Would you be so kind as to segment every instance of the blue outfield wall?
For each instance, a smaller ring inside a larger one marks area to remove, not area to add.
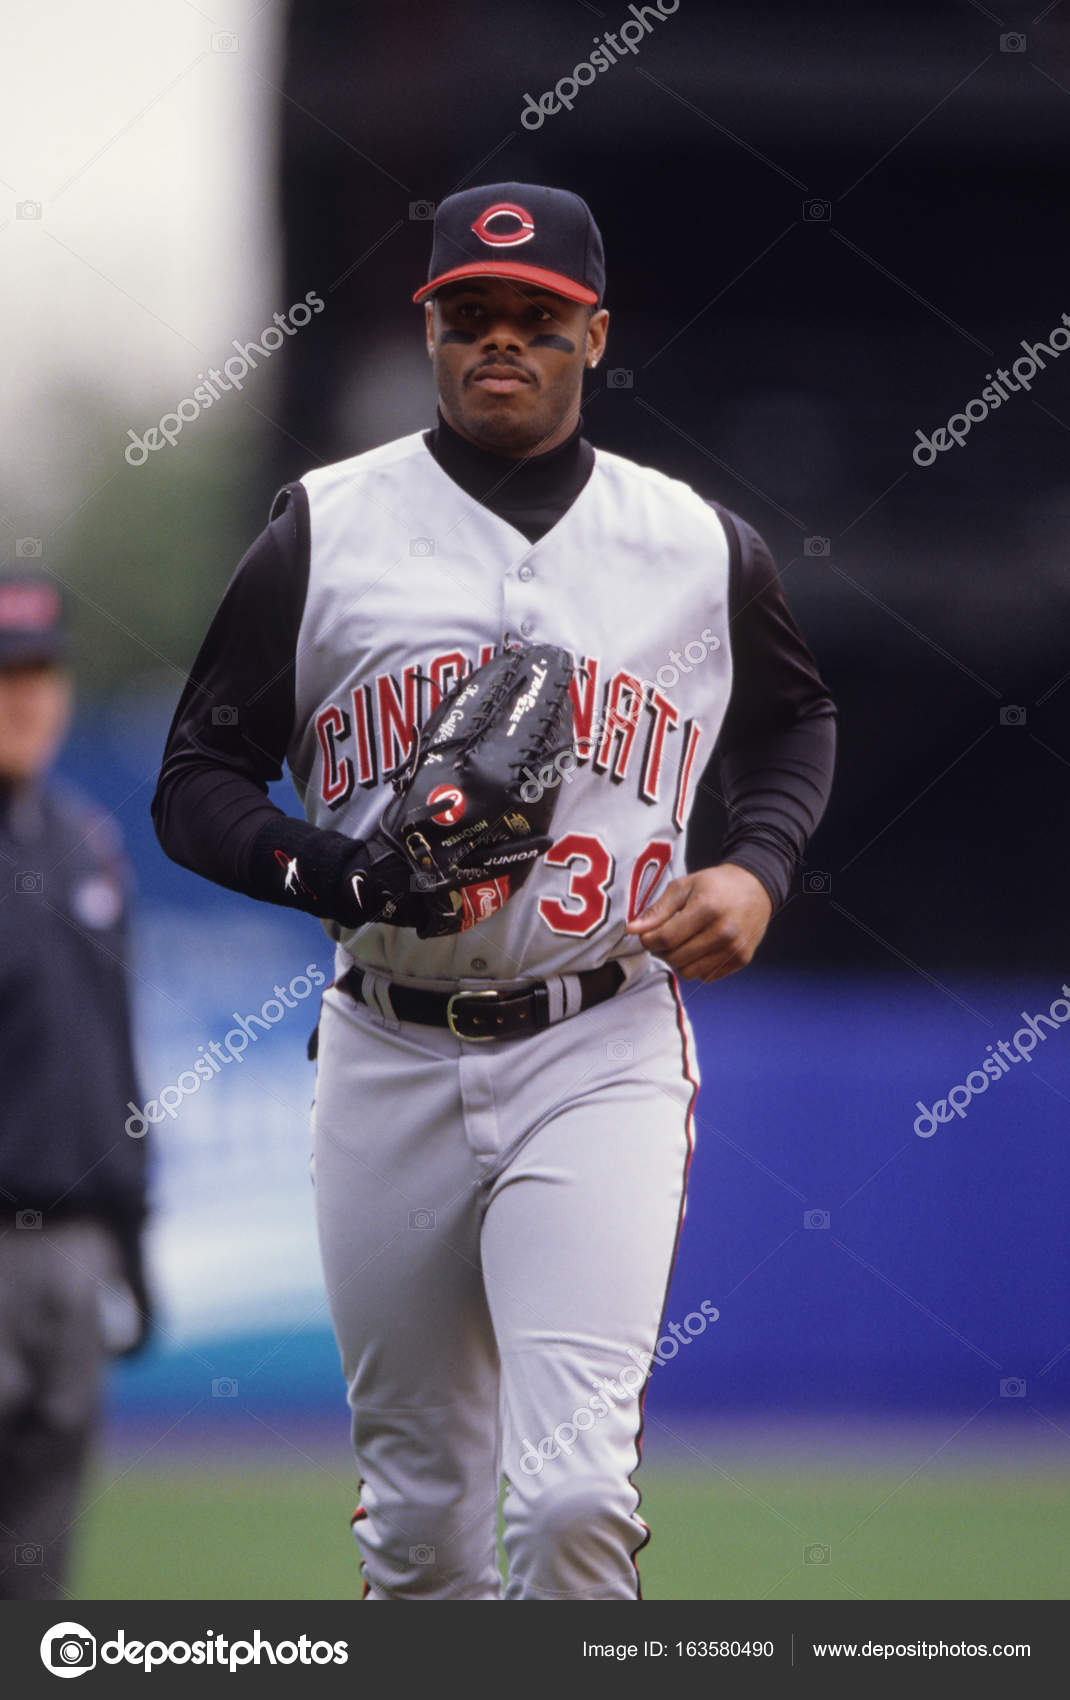
[[[751,1412],[904,1415],[941,1411],[1022,1417],[1030,1405],[1050,1414],[1070,1404],[1070,1288],[1065,1227],[1070,1179],[1070,1025],[1037,1045],[1034,1062],[1018,1062],[929,1138],[913,1132],[917,1098],[932,1106],[1021,1026],[1020,1012],[1047,1011],[1058,987],[1006,982],[955,987],[957,1002],[916,979],[888,982],[776,976],[754,968],[718,986],[687,991],[703,1069],[687,1212],[666,1311],[666,1333],[649,1389],[648,1412],[666,1419]],[[324,1312],[227,1330],[227,1293],[222,1290],[212,1332],[119,1369],[112,1380],[117,1413],[188,1407],[207,1396],[211,1378],[233,1378],[242,1404],[309,1413],[339,1405],[345,1391]],[[306,1176],[301,1151],[293,1149],[289,1187],[302,1200]],[[622,1253],[644,1233],[642,1220],[621,1225]],[[267,1268],[268,1252],[250,1241],[251,1276]],[[716,1305],[719,1319],[698,1332],[701,1301]],[[240,1198],[231,1220],[240,1236]]]
[[[1020,1395],[1046,1409],[1070,1398],[1070,1280],[1065,1229],[1070,1182],[1070,1030],[1045,1029],[1031,1062],[1010,1063],[975,1096],[946,1124],[919,1119],[918,1099],[931,1109],[1021,1027],[1021,1012],[1046,1013],[1061,988],[1025,981],[955,986],[956,1000],[911,974],[894,981],[773,979],[755,968],[718,988],[703,988],[691,1004],[702,1063],[692,1193],[668,1306],[669,1319],[708,1292],[721,1309],[714,1340],[707,1333],[658,1371],[651,1408],[917,1412],[941,1407],[969,1412]]]

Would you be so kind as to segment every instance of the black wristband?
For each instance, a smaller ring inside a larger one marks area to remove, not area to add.
[[[263,824],[251,842],[246,870],[246,890],[258,899],[309,913],[322,920],[335,920],[346,926],[358,925],[366,917],[352,890],[352,874],[367,867],[368,857],[362,842],[331,830],[319,828],[281,813]]]
[[[382,919],[401,925],[415,925],[423,912],[422,900],[413,892],[411,871],[389,843],[375,834],[363,841],[280,813],[263,824],[251,842],[243,887],[254,897],[353,928]]]

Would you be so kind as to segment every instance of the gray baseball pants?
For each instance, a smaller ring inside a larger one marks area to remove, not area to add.
[[[312,1152],[318,1231],[331,1313],[346,1384],[362,1490],[353,1521],[368,1599],[638,1599],[637,1553],[648,1537],[632,1478],[639,1460],[642,1390],[659,1332],[683,1206],[697,1075],[692,1034],[672,976],[648,958],[616,997],[529,1037],[471,1044],[440,1028],[392,1020],[378,978],[375,1010],[333,986],[322,998]],[[505,1594],[497,1561],[497,1512],[504,1477]]]

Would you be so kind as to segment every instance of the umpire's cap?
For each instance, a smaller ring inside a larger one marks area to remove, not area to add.
[[[11,667],[30,660],[58,663],[66,659],[68,646],[64,600],[56,584],[42,572],[23,572],[0,574],[0,668]]]
[[[463,190],[440,203],[435,214],[433,247],[428,280],[412,297],[420,303],[442,284],[470,277],[503,277],[540,286],[574,301],[594,305],[601,301],[605,284],[604,250],[600,233],[585,200],[570,191],[538,185],[509,182]]]

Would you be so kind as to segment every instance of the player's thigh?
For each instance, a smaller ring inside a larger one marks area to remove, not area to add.
[[[485,1279],[500,1350],[561,1339],[600,1354],[632,1346],[647,1350],[657,1333],[680,1222],[691,1145],[691,1111],[695,1088],[688,1033],[675,1020],[661,1021],[667,992],[656,991],[626,1012],[588,1012],[602,1019],[587,1028],[586,1016],[577,1017],[576,1043],[588,1053],[589,1067],[575,1075],[574,1095],[554,1105],[497,1180],[483,1223],[482,1252]]]
[[[440,1037],[378,1027],[337,990],[326,993],[321,1011],[316,1096],[312,1119],[313,1167],[318,1234],[330,1306],[352,1398],[373,1394],[378,1405],[449,1402],[467,1375],[481,1380],[489,1330],[480,1268],[478,1174],[460,1124],[456,1067]]]

